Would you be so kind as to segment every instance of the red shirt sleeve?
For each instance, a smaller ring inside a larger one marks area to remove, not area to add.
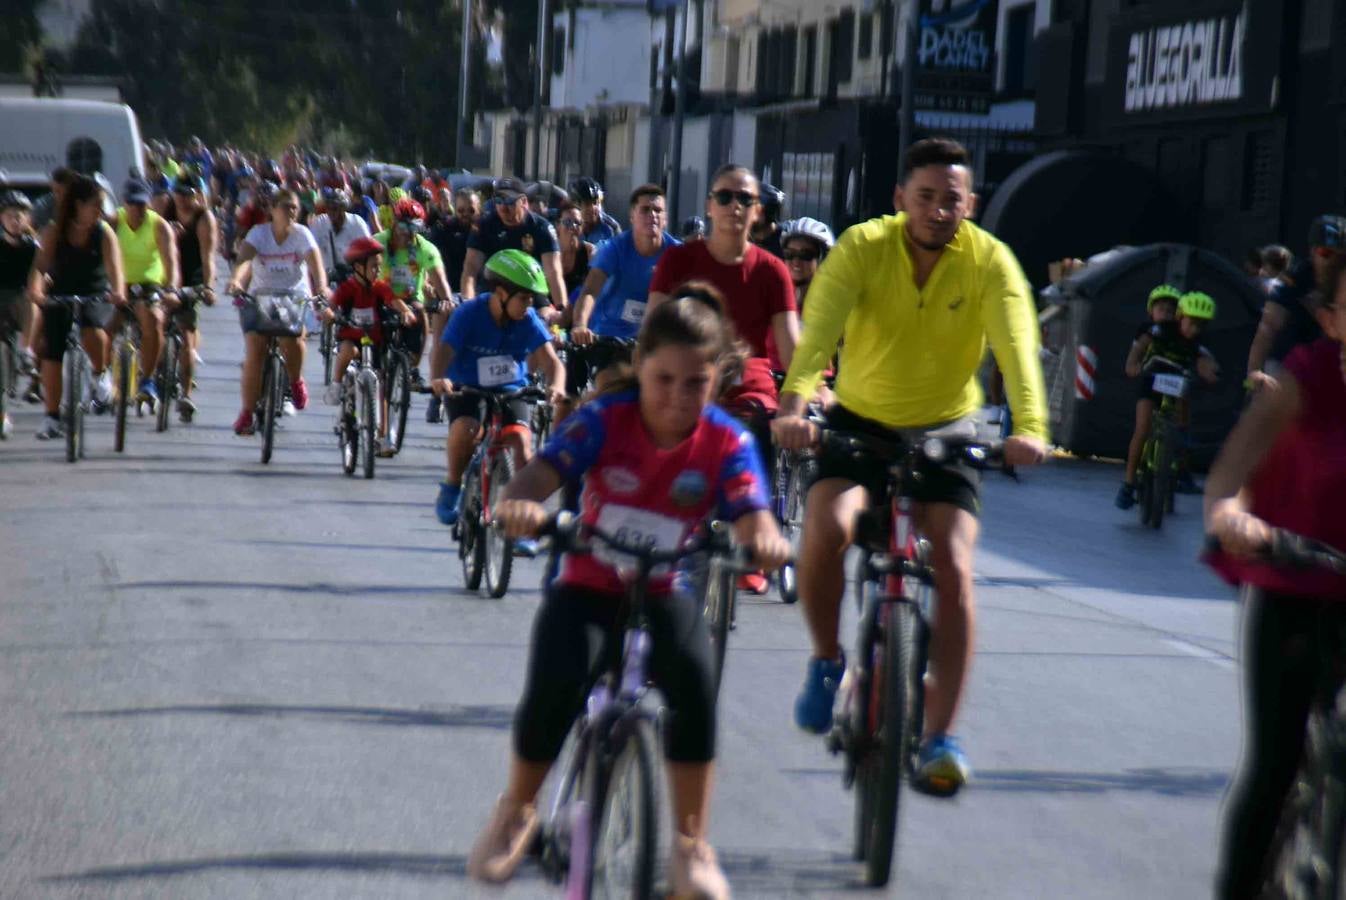
[[[686,271],[688,263],[688,255],[686,246],[674,246],[668,248],[661,256],[652,275],[649,289],[651,293],[670,294],[686,280]]]

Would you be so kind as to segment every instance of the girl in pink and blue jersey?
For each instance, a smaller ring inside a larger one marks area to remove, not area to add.
[[[725,362],[735,354],[735,333],[709,290],[690,290],[647,315],[637,339],[633,380],[584,405],[562,423],[550,443],[511,482],[495,515],[511,538],[532,537],[549,516],[541,503],[568,481],[582,480],[580,518],[608,533],[634,529],[664,549],[675,549],[710,515],[732,522],[737,541],[751,550],[757,565],[775,570],[790,553],[769,510],[767,482],[750,432],[713,403]],[[593,626],[612,627],[625,591],[616,570],[601,554],[564,556],[536,617],[526,688],[516,714],[509,784],[469,858],[467,871],[476,879],[500,882],[511,876],[527,850],[538,823],[533,801],[583,702]],[[716,696],[711,647],[698,602],[675,591],[671,574],[651,578],[648,613],[651,638],[650,674],[671,711],[666,746],[676,833],[671,872],[675,896],[728,897],[728,884],[705,837],[715,750]]]

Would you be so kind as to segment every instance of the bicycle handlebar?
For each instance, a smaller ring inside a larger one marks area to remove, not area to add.
[[[1274,528],[1269,543],[1258,556],[1258,560],[1279,569],[1320,569],[1346,576],[1346,553],[1323,542],[1280,528]],[[1208,553],[1222,551],[1219,539],[1213,535],[1207,535],[1204,548]]]
[[[503,403],[518,400],[546,400],[549,396],[547,392],[540,388],[530,385],[514,391],[502,392],[483,389],[467,385],[455,385],[454,390],[445,396],[454,397],[474,397],[490,401]]]
[[[594,335],[592,342],[585,344],[579,344],[570,339],[557,345],[558,349],[573,352],[583,352],[601,349],[630,349],[636,345],[636,338],[622,338],[603,335]]]
[[[1004,463],[1004,443],[1000,441],[985,442],[969,438],[928,436],[919,442],[892,441],[870,435],[820,428],[820,444],[825,448],[848,455],[857,462],[868,456],[898,465],[909,464],[914,461],[923,461],[938,464],[959,458],[978,469],[990,468]]]
[[[1151,356],[1144,364],[1141,369],[1142,374],[1148,372],[1158,364],[1162,364],[1174,373],[1190,379],[1193,376],[1191,370],[1164,357],[1158,356]]]
[[[609,534],[594,526],[584,524],[578,516],[569,511],[561,511],[548,520],[538,531],[538,537],[551,538],[551,551],[582,554],[593,552],[595,540],[616,552],[641,562],[645,568],[675,563],[705,551],[720,559],[727,568],[737,573],[757,570],[751,564],[750,555],[746,548],[733,546],[728,525],[720,521],[713,522],[699,534],[686,542],[677,550],[662,550],[642,544],[632,544],[620,537]]]

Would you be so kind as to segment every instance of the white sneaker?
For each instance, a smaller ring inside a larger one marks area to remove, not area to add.
[[[7,413],[0,424],[0,439],[8,439],[11,435],[13,431],[13,423],[11,418]]]
[[[113,386],[111,376],[109,371],[105,370],[102,373],[94,377],[93,381],[92,390],[94,400],[100,404],[105,405],[110,404],[113,391]]]
[[[282,409],[282,415],[291,417],[295,416],[297,412],[292,400],[287,397],[284,399]]]
[[[342,390],[342,383],[333,381],[325,387],[324,400],[325,404],[331,406],[337,406],[341,404]]]
[[[61,438],[64,434],[61,424],[58,418],[50,416],[44,416],[43,422],[41,427],[36,434],[37,439],[42,440],[49,440]]]

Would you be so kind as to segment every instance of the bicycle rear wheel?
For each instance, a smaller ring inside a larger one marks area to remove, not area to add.
[[[323,385],[331,384],[334,362],[334,324],[330,322],[324,322],[320,334],[320,350],[323,360]]]
[[[115,452],[124,452],[128,408],[132,400],[131,393],[134,389],[132,382],[132,370],[137,364],[129,342],[124,340],[119,343],[115,358],[117,370],[115,381],[117,391],[115,417],[114,448]]]
[[[360,461],[364,479],[373,479],[375,472],[375,442],[377,427],[375,404],[376,400],[374,389],[369,383],[368,370],[362,370],[357,381],[358,413],[358,434]]]
[[[82,438],[82,397],[84,389],[80,353],[74,349],[67,349],[64,362],[62,423],[65,431],[66,451],[67,462],[74,463],[83,455]]]
[[[167,431],[170,424],[173,401],[177,392],[179,355],[181,350],[181,341],[175,332],[166,337],[157,377],[160,400],[157,408],[156,431],[160,433]]]
[[[784,493],[780,500],[780,526],[782,534],[791,544],[793,549],[797,551],[801,529],[804,499],[811,482],[814,463],[812,459],[791,454],[787,451],[781,451],[777,460],[777,481]],[[797,571],[794,563],[788,562],[778,570],[777,577],[779,593],[784,604],[794,604],[797,600]]]
[[[461,508],[458,524],[459,533],[458,552],[463,565],[465,586],[468,591],[475,591],[480,587],[486,563],[485,537],[482,532],[479,467],[480,457],[473,455],[463,482]]]
[[[396,452],[400,452],[405,438],[406,426],[411,399],[411,381],[406,361],[402,354],[390,348],[387,352],[394,355],[388,370],[388,376],[384,388],[388,393],[388,413],[389,421],[388,438]],[[432,397],[430,402],[437,402],[437,398]]]
[[[341,455],[343,472],[349,476],[354,474],[357,465],[358,451],[355,422],[355,396],[353,391],[348,389],[343,395],[336,427]]]
[[[279,356],[268,356],[263,382],[261,419],[260,426],[262,434],[261,463],[268,464],[273,453],[276,424],[281,411],[284,367]]]
[[[513,555],[513,541],[501,532],[493,528],[485,529],[486,581],[489,594],[492,598],[500,599],[507,592],[512,571]],[[500,502],[505,488],[516,472],[512,451],[504,447],[495,456],[491,464],[489,509],[494,511]]]
[[[883,625],[879,641],[874,645],[870,705],[870,725],[875,729],[867,759],[857,773],[857,787],[869,796],[857,802],[867,803],[870,816],[865,851],[865,880],[869,886],[883,886],[889,881],[895,849],[897,824],[903,782],[908,770],[916,732],[913,712],[916,707],[915,693],[918,689],[913,661],[916,657],[917,623],[915,609],[908,602],[885,602],[878,611]]]
[[[639,718],[622,741],[620,750],[601,777],[591,780],[590,808],[593,812],[590,848],[590,896],[644,900],[653,896],[657,828],[654,738],[651,723]],[[601,742],[594,742],[592,753],[604,753]]]

